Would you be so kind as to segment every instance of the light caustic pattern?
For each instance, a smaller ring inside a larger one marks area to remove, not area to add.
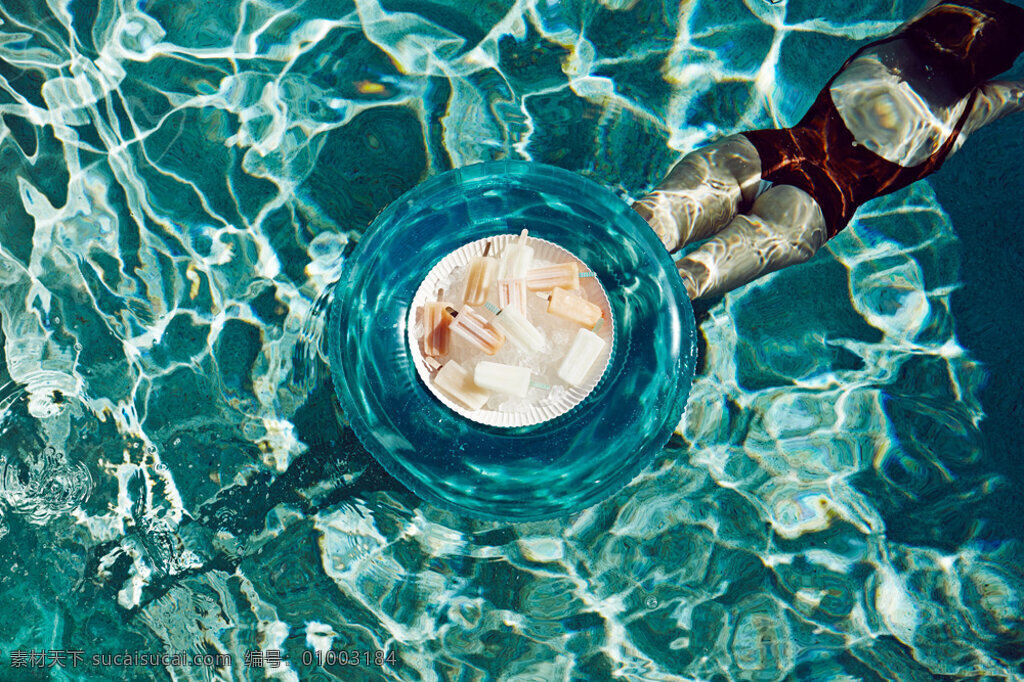
[[[678,435],[654,465],[613,498],[569,519],[511,526],[467,521],[424,505],[381,475],[334,415],[319,353],[324,304],[346,254],[375,213],[430,174],[477,161],[511,157],[560,164],[636,197],[656,182],[680,154],[726,133],[793,122],[856,43],[890,31],[915,9],[897,0],[848,3],[756,0],[532,2],[345,3],[175,2],[8,2],[0,12],[0,316],[2,327],[0,410],[2,599],[19,618],[0,625],[0,648],[109,648],[235,654],[227,669],[136,670],[137,679],[245,679],[244,649],[282,649],[281,680],[307,675],[300,654],[312,648],[394,650],[397,663],[363,671],[364,679],[782,679],[931,679],[935,674],[1012,675],[1021,655],[1019,542],[980,542],[979,503],[1003,481],[985,468],[977,393],[985,373],[956,342],[948,295],[957,287],[958,240],[926,183],[873,204],[812,263],[780,273],[725,298],[702,324],[708,352]]]

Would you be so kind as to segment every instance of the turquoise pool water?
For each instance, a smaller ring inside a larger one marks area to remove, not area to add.
[[[569,518],[524,524],[474,521],[425,505],[385,474],[358,444],[337,412],[321,349],[324,309],[360,232],[387,203],[431,174],[478,161],[517,157],[563,166],[635,198],[654,185],[680,154],[725,133],[795,121],[830,74],[864,40],[890,32],[917,7],[899,0],[848,2],[785,0],[434,2],[38,2],[0,8],[0,517],[0,679],[248,680],[665,680],[1022,679],[1024,656],[1020,440],[1022,371],[1014,355],[1022,326],[1018,174],[1022,122],[1010,119],[981,133],[932,180],[868,205],[815,259],[729,295],[702,315],[703,360],[677,434],[653,464],[612,498]]]

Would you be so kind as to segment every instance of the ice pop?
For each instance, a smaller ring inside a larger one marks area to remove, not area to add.
[[[449,327],[454,318],[447,310],[448,304],[440,301],[429,301],[424,304],[423,310],[424,320],[423,351],[425,356],[441,356],[447,354],[449,346],[450,334]]]
[[[526,277],[526,286],[530,291],[549,290],[557,286],[565,289],[579,289],[579,268],[576,262],[571,261],[559,264],[530,269]]]
[[[467,305],[457,313],[449,307],[448,312],[455,318],[449,327],[452,333],[464,340],[474,347],[490,355],[494,355],[502,346],[505,341],[505,336]]]
[[[524,228],[516,242],[508,244],[503,250],[497,277],[498,280],[525,279],[533,259],[534,249],[526,244],[527,232]]]
[[[584,327],[591,328],[602,316],[602,311],[598,306],[560,287],[554,287],[550,296],[547,312],[577,323]]]
[[[492,242],[487,242],[482,256],[474,258],[471,262],[463,298],[463,302],[469,305],[483,305],[487,299],[488,290],[495,283],[498,267],[498,260],[488,255]]]
[[[591,371],[595,362],[605,346],[605,342],[601,337],[586,329],[579,329],[557,373],[558,377],[570,385],[578,386],[583,383]]]
[[[527,313],[527,305],[526,301],[527,289],[526,283],[524,279],[515,279],[511,280],[498,280],[498,304],[499,308],[504,309],[512,308],[517,310],[524,315]]]
[[[544,346],[545,340],[542,334],[524,315],[514,308],[506,308],[500,311],[490,303],[487,308],[496,314],[492,324],[518,347],[526,352],[539,352]]]
[[[474,383],[481,388],[495,392],[508,394],[519,397],[526,397],[529,390],[531,373],[529,368],[498,363],[484,361],[477,363],[474,374]]]
[[[445,364],[434,377],[434,385],[441,390],[467,407],[474,410],[479,409],[485,404],[490,394],[475,383],[470,372],[453,360]]]

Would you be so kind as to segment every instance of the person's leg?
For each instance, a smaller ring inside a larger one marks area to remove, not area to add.
[[[771,188],[757,198],[749,214],[735,216],[727,226],[701,246],[676,263],[691,300],[707,296],[721,294],[743,285],[765,274],[808,260],[827,239],[827,230],[821,210],[816,201],[803,190],[789,185],[779,185]]]
[[[761,164],[757,150],[744,136],[737,134],[723,139],[690,153],[674,166],[663,182],[650,193],[636,202],[633,207],[652,227],[668,250],[672,252],[687,244],[710,236],[726,225],[738,214],[740,203],[752,201],[758,189],[761,176]]]
[[[1005,116],[1024,110],[1024,80],[1018,81],[990,81],[979,86],[978,93],[971,111],[959,136],[954,142],[950,154],[956,152],[963,144],[969,135],[988,124]]]

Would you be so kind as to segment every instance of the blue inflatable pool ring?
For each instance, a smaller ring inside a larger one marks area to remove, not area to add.
[[[696,332],[692,309],[670,256],[645,221],[609,190],[574,173],[541,164],[499,160],[456,169],[431,178],[394,201],[372,223],[348,261],[331,303],[328,334],[331,373],[338,398],[353,432],[385,469],[421,498],[436,505],[485,519],[523,521],[554,517],[585,509],[619,490],[644,468],[666,443],[684,411],[695,365]],[[456,413],[437,398],[418,376],[407,338],[412,300],[428,273],[448,254],[474,240],[523,231],[570,251],[588,265],[603,286],[611,308],[615,341],[608,366],[595,389],[571,410],[552,419],[527,426],[502,427],[479,423]]]

